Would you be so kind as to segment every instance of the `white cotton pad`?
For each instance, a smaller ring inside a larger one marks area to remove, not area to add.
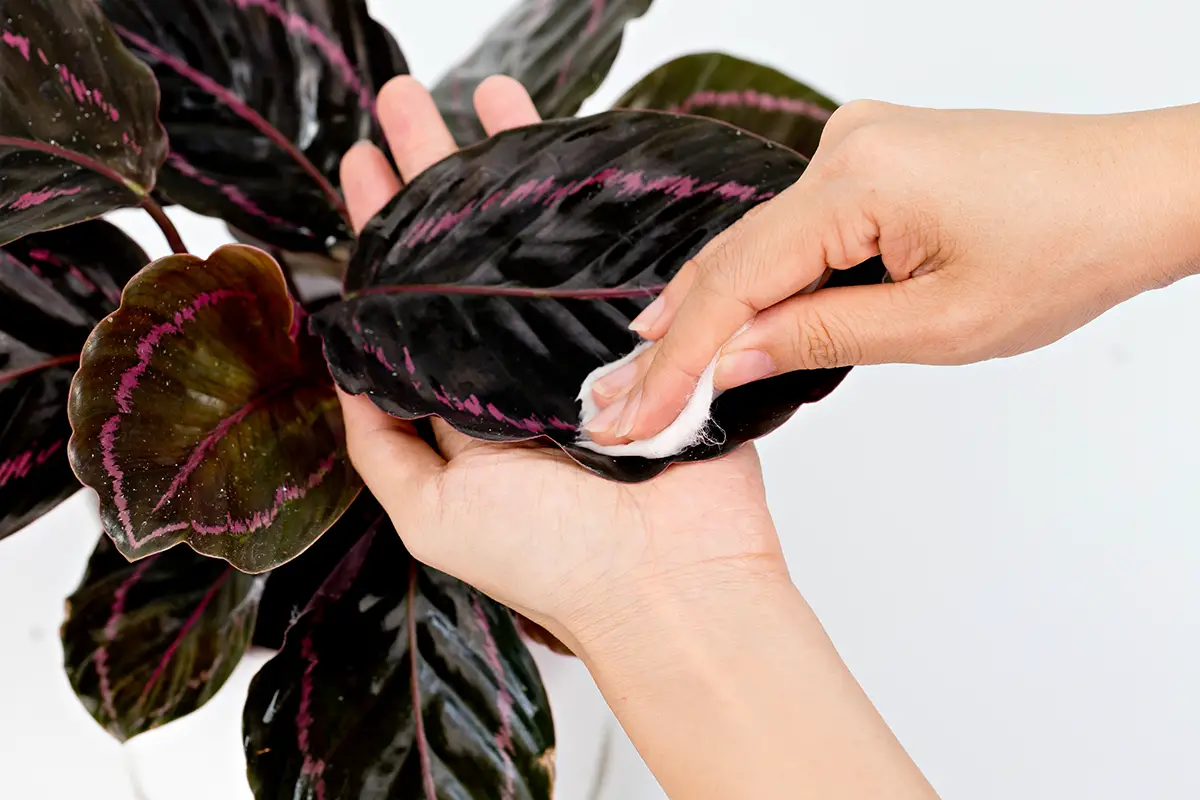
[[[724,435],[710,419],[712,404],[718,394],[714,387],[715,370],[720,353],[711,361],[701,375],[695,390],[677,419],[660,433],[650,438],[621,445],[600,445],[587,438],[586,426],[601,410],[594,401],[592,387],[596,381],[636,358],[642,352],[654,344],[646,340],[620,360],[599,367],[584,379],[577,399],[581,402],[580,428],[583,433],[576,443],[580,447],[605,455],[622,456],[638,456],[646,458],[663,458],[676,455],[688,447],[704,441],[720,441]],[[748,324],[730,338],[730,342],[746,329]]]

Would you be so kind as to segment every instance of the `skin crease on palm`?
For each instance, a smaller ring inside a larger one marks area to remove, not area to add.
[[[653,481],[633,486],[610,482],[584,471],[553,447],[475,442],[433,419],[439,454],[422,442],[409,424],[386,415],[365,397],[341,395],[351,459],[416,559],[460,578],[547,627],[583,660],[629,737],[671,798],[829,798],[839,800],[928,800],[936,795],[850,673],[789,577],[767,506],[759,462],[753,445],[711,462],[674,466]],[[379,115],[401,177],[410,179],[456,149],[429,93],[410,77],[394,78],[379,94]],[[359,230],[402,185],[382,153],[371,144],[358,144],[343,159],[342,184],[353,221]],[[483,82],[474,99],[489,134],[538,120],[533,105],[521,85],[505,77]]]

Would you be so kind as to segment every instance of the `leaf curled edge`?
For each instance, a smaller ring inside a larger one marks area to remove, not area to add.
[[[154,262],[128,283],[120,306],[89,337],[71,391],[68,411],[73,430],[69,450],[72,466],[82,482],[99,492],[104,528],[127,559],[138,559],[185,541],[197,552],[227,560],[244,572],[259,573],[285,563],[309,547],[342,513],[362,487],[347,458],[340,408],[317,342],[305,332],[300,308],[288,294],[281,270],[268,254],[246,245],[226,245],[206,259],[176,255]]]

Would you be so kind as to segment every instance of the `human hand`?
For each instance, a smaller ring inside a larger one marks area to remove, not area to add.
[[[588,427],[594,441],[616,444],[655,436],[678,416],[704,367],[720,352],[715,385],[723,390],[790,370],[895,362],[950,365],[1019,354],[1051,343],[1128,298],[1190,274],[1200,262],[1195,220],[1200,212],[1200,149],[1194,141],[1200,106],[1109,116],[1080,116],[991,111],[938,111],[859,101],[840,108],[828,122],[818,151],[802,179],[776,198],[754,209],[688,263],[631,327],[655,344],[628,366],[595,385],[595,399],[605,411]],[[796,294],[830,269],[846,269],[880,254],[895,283]],[[731,336],[751,320],[749,329],[725,347]]]
[[[386,415],[367,398],[342,395],[350,455],[363,480],[385,508],[410,551],[418,560],[462,579],[544,626],[575,651],[667,594],[721,582],[789,580],[766,506],[760,468],[754,449],[748,446],[719,461],[673,467],[653,482],[636,485],[615,484],[584,471],[557,449],[536,445],[499,445],[472,440],[436,418],[432,420],[440,455],[418,438],[411,424]],[[371,144],[358,144],[342,163],[342,184],[355,226],[360,229],[410,179],[457,149],[428,92],[410,77],[391,80],[379,95],[379,116],[401,176],[396,177],[383,154]],[[488,134],[538,121],[537,112],[522,86],[509,78],[492,78],[479,86],[475,107]]]

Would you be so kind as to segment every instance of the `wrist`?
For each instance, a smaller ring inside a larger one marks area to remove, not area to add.
[[[586,662],[595,675],[645,669],[656,653],[662,653],[664,661],[671,662],[675,651],[703,645],[703,640],[727,635],[728,631],[743,629],[750,615],[790,615],[799,607],[807,608],[792,582],[781,554],[777,551],[717,560],[633,580],[606,594],[608,599],[577,615],[567,624],[573,650]]]

